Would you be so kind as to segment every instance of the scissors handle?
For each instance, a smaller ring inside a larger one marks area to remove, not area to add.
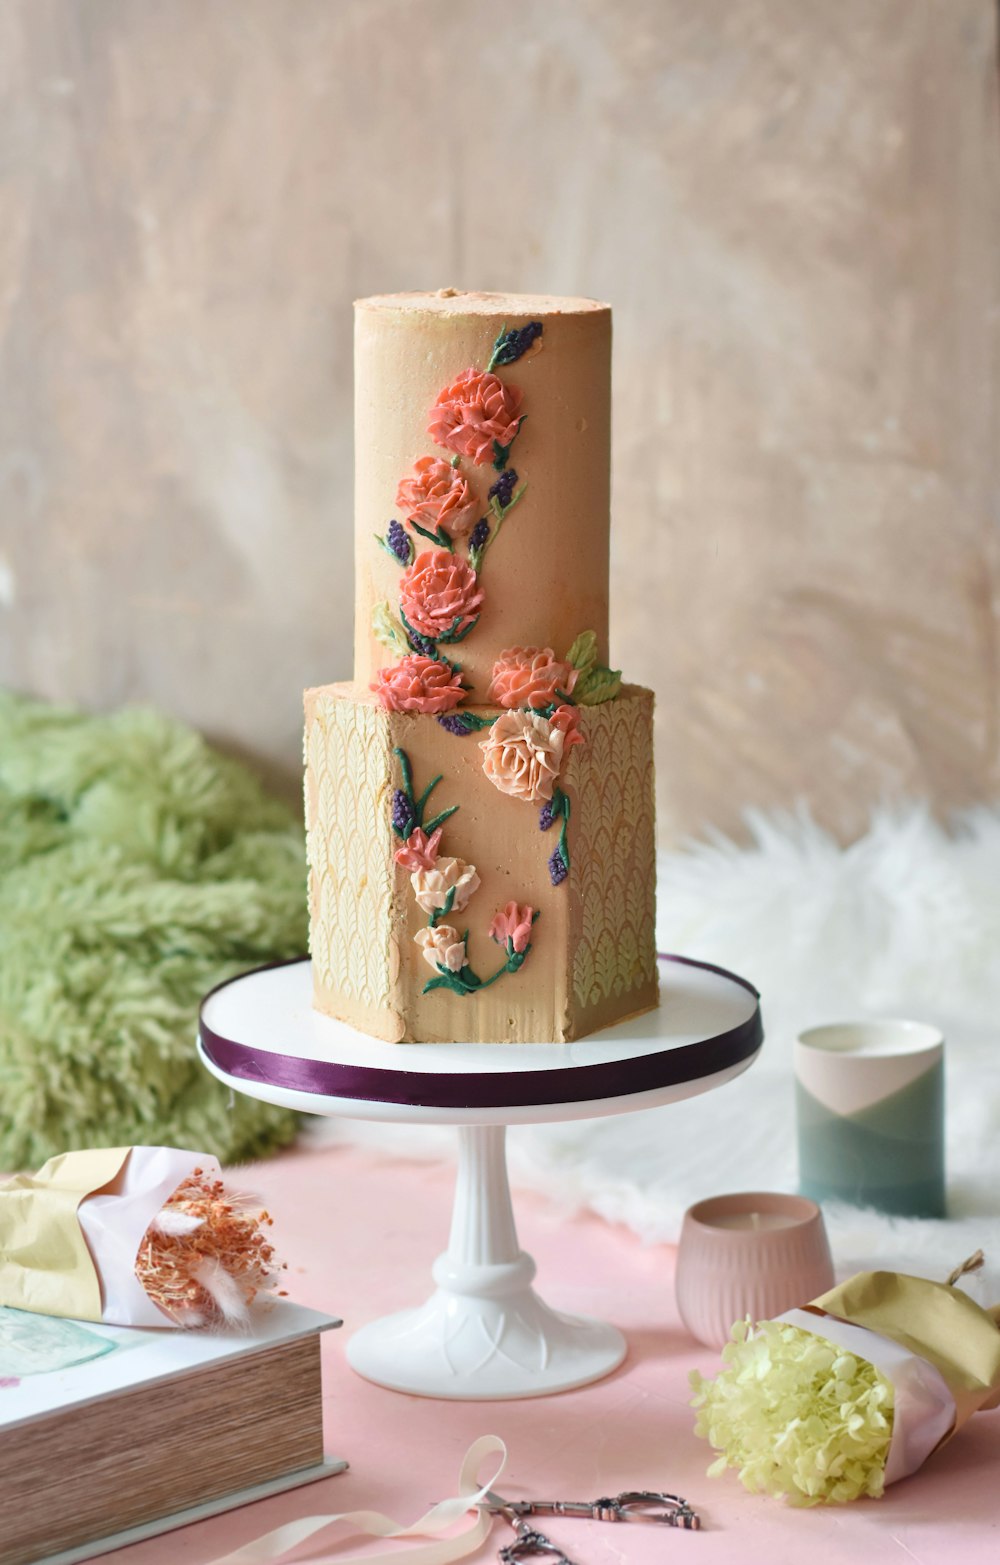
[[[700,1529],[700,1519],[684,1498],[664,1492],[644,1491],[627,1491],[616,1496],[613,1502],[618,1511],[617,1520],[668,1525],[693,1530]]]
[[[626,1491],[616,1496],[602,1497],[592,1501],[534,1500],[505,1501],[501,1504],[491,1505],[491,1509],[500,1512],[516,1528],[517,1520],[532,1516],[561,1516],[610,1522],[638,1522],[679,1527],[696,1531],[700,1525],[698,1516],[682,1497],[663,1492],[645,1491]]]
[[[573,1561],[556,1545],[542,1533],[532,1527],[520,1517],[513,1519],[508,1515],[506,1519],[510,1521],[517,1535],[513,1543],[498,1550],[498,1558],[502,1565],[519,1565],[520,1562],[532,1557],[547,1556],[558,1565],[574,1565]]]

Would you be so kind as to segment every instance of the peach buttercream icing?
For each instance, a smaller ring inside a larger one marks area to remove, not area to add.
[[[455,891],[451,909],[456,912],[463,910],[480,884],[480,878],[474,866],[454,857],[441,857],[429,868],[421,868],[411,872],[411,885],[417,901],[424,911],[430,914],[445,908],[450,892]]]
[[[494,915],[489,931],[490,937],[505,948],[509,940],[512,944],[514,953],[522,954],[530,941],[534,911],[530,905],[521,906],[514,901],[510,901]]]
[[[423,927],[414,935],[414,940],[421,948],[425,960],[436,971],[441,968],[458,973],[466,962],[466,943],[453,926],[439,925],[435,927]]]
[[[578,677],[578,670],[570,663],[557,659],[552,648],[518,647],[504,649],[494,664],[492,677],[487,694],[489,700],[506,708],[546,706],[557,699],[557,693],[571,694]]]
[[[440,527],[453,540],[468,534],[476,519],[479,508],[475,495],[466,478],[448,462],[440,458],[427,455],[416,459],[412,475],[400,481],[395,501],[406,519],[431,532]]]
[[[422,552],[403,573],[400,586],[400,606],[408,621],[420,634],[436,640],[449,633],[460,634],[471,625],[483,602],[484,594],[479,587],[476,573],[465,559],[440,548]]]
[[[519,387],[504,382],[495,374],[469,367],[441,391],[430,413],[428,431],[435,443],[460,455],[468,456],[478,466],[494,459],[494,444],[508,448],[518,431],[523,393]]]
[[[453,710],[463,700],[466,693],[460,674],[441,661],[420,654],[406,655],[397,663],[378,669],[375,680],[369,687],[388,711],[439,714]]]
[[[550,800],[559,774],[566,738],[564,731],[539,715],[531,712],[511,711],[500,715],[479,745],[483,754],[483,771],[494,786],[504,793],[533,802]]]

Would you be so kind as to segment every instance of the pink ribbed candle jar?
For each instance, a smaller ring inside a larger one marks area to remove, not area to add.
[[[728,1339],[733,1323],[749,1315],[753,1321],[767,1319],[808,1302],[834,1285],[834,1270],[820,1207],[802,1196],[755,1192],[713,1197],[693,1205],[684,1216],[675,1274],[678,1309],[690,1333],[707,1346],[720,1349]]]

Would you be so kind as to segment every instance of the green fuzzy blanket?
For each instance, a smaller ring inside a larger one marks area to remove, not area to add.
[[[56,1152],[91,1145],[180,1144],[233,1161],[255,1156],[294,1137],[295,1115],[230,1093],[203,1070],[194,1052],[199,997],[220,980],[266,961],[305,951],[307,933],[302,829],[288,809],[267,797],[254,778],[178,722],[144,708],[93,718],[0,693],[0,1169],[34,1167]]]

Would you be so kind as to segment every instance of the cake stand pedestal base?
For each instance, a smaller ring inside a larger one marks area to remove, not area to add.
[[[201,1008],[198,1051],[208,1071],[236,1092],[307,1113],[395,1123],[453,1124],[459,1128],[459,1161],[449,1245],[431,1268],[436,1290],[425,1304],[364,1325],[349,1340],[346,1356],[357,1373],[382,1386],[412,1394],[457,1400],[486,1400],[540,1396],[587,1384],[613,1371],[626,1356],[625,1338],[611,1324],[554,1311],[532,1290],[536,1264],[519,1248],[507,1177],[505,1145],[506,1126],[578,1120],[658,1107],[722,1087],[751,1066],[763,1038],[758,992],[746,980],[704,962],[661,956],[665,980],[659,1006],[589,1037],[566,1044],[389,1044],[314,1010],[310,962],[282,963],[231,979],[208,994]]]
[[[533,1259],[519,1248],[507,1176],[504,1125],[459,1127],[459,1159],[449,1247],[432,1266],[436,1291],[424,1305],[379,1319],[356,1331],[346,1347],[350,1365],[365,1378],[395,1390],[433,1397],[475,1400],[537,1396],[581,1386],[606,1375],[623,1361],[627,1347],[623,1336],[612,1324],[553,1311],[531,1288],[536,1269]]]

